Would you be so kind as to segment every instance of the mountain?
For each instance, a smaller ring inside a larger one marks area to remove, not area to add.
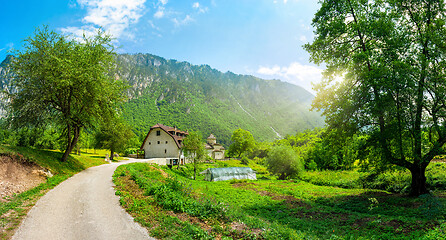
[[[121,69],[117,75],[127,80],[131,87],[128,92],[130,99],[123,107],[124,117],[134,128],[136,132],[146,134],[150,127],[157,123],[178,127],[183,130],[200,130],[205,138],[212,133],[216,136],[218,141],[228,146],[232,132],[239,127],[250,131],[258,141],[268,141],[308,129],[324,126],[324,122],[319,113],[308,111],[314,96],[304,89],[295,85],[277,80],[264,80],[250,75],[239,75],[229,72],[223,73],[206,65],[193,65],[187,62],[181,62],[174,60],[169,60],[149,54],[122,54],[117,56],[117,62]]]
[[[0,64],[0,116],[1,118],[4,114],[4,105],[8,100],[5,98],[6,96],[3,91],[6,91],[10,85],[10,81],[9,74],[10,69],[7,67],[10,62],[12,59],[12,55],[7,55],[7,57]]]
[[[253,76],[236,74],[229,72],[223,73],[206,65],[193,65],[187,62],[181,62],[174,60],[169,60],[149,54],[119,54],[116,59],[120,70],[114,75],[128,82],[130,86],[127,93],[130,99],[121,106],[125,118],[139,137],[144,138],[151,126],[157,123],[176,127],[182,130],[199,130],[206,137],[213,133],[217,138],[218,142],[228,146],[232,132],[239,127],[250,131],[257,141],[269,141],[289,135],[295,134],[296,132],[323,126],[324,122],[319,113],[309,111],[310,105],[314,96],[301,87],[277,80],[264,80]],[[0,66],[0,90],[5,89],[9,86],[8,70],[7,65],[11,57],[7,57]]]

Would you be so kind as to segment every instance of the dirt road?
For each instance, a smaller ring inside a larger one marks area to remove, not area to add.
[[[134,162],[139,160],[132,159],[124,162],[108,164],[90,168],[79,173],[67,180],[63,182],[43,196],[30,211],[25,219],[12,239],[16,240],[29,239],[37,240],[40,239],[89,240],[112,239],[121,240],[130,239],[134,240],[139,239],[155,239],[149,237],[147,230],[138,225],[133,219],[119,204],[119,197],[114,194],[112,179],[113,172],[119,165]]]

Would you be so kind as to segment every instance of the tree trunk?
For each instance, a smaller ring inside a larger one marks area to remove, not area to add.
[[[111,152],[110,157],[110,161],[113,161],[114,155],[114,151],[113,147],[111,147],[110,152]]]
[[[415,165],[410,169],[412,177],[411,187],[411,191],[410,195],[413,196],[417,196],[428,193],[426,182],[425,171],[426,167],[418,166]]]
[[[68,132],[68,140],[67,147],[60,161],[62,162],[66,162],[69,155],[75,146],[79,138],[80,128],[80,127],[75,126],[74,129],[73,133],[73,137],[71,140],[71,126],[69,125],[67,126]]]
[[[194,180],[196,180],[196,161],[194,158],[193,162],[194,160]]]

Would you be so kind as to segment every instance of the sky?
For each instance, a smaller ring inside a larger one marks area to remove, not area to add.
[[[316,0],[65,0],[22,0],[18,1],[3,1],[0,11],[0,62],[4,59],[11,49],[23,50],[24,39],[34,34],[36,27],[48,25],[50,29],[75,37],[95,33],[96,29],[101,28],[114,37],[113,41],[118,53],[150,53],[164,58],[190,62],[196,65],[205,64],[223,72],[229,71],[238,74],[252,75],[266,79],[278,79],[301,86],[313,93],[312,84],[320,81],[323,67],[310,63],[308,54],[301,46],[313,40],[313,29],[310,23],[319,6]]]

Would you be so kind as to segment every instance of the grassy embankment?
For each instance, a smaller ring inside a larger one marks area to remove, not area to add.
[[[300,180],[279,181],[269,175],[264,167],[250,163],[251,167],[258,172],[258,181],[242,181],[206,182],[201,175],[197,181],[191,180],[192,166],[170,169],[162,167],[154,167],[147,164],[138,163],[119,166],[114,175],[114,180],[121,203],[134,218],[148,229],[152,237],[163,239],[322,239],[445,239],[446,235],[445,211],[443,207],[446,202],[444,198],[428,196],[412,198],[379,190],[356,188],[341,182],[340,178],[346,178],[352,181],[359,178],[361,174],[338,173],[334,172],[311,173],[306,176],[307,181],[318,174],[335,185],[346,185],[350,188],[316,185]],[[201,164],[199,171],[209,167],[243,166],[237,160],[212,164]],[[444,191],[435,194],[444,196]]]
[[[41,196],[54,187],[71,176],[89,167],[100,165],[104,163],[103,151],[97,151],[103,155],[92,154],[93,150],[90,150],[90,153],[84,153],[80,155],[70,155],[67,162],[59,162],[62,153],[55,151],[42,150],[20,147],[16,147],[0,145],[0,153],[9,155],[21,161],[31,161],[46,169],[50,170],[54,177],[48,178],[45,182],[34,188],[24,192],[0,201],[0,239],[9,239],[15,231],[24,217]]]

